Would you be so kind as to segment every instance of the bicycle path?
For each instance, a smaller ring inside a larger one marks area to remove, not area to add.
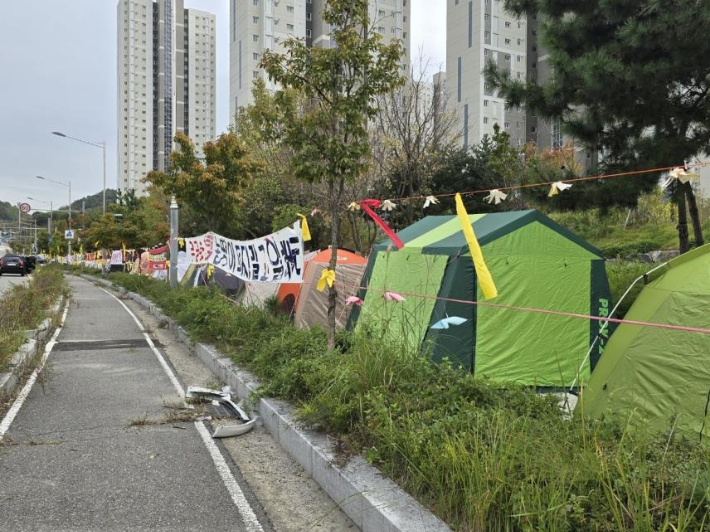
[[[151,347],[129,311],[109,293],[85,281],[69,277],[73,294],[64,325],[49,355],[47,366],[33,387],[0,442],[0,530],[27,531],[226,531],[269,532],[269,526],[252,494],[206,432],[203,422],[166,423],[166,413],[181,403],[181,394],[167,365]]]

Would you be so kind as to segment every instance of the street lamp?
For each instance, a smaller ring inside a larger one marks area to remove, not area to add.
[[[102,148],[103,154],[103,209],[102,213],[105,214],[106,212],[106,141],[98,142],[93,142],[80,139],[67,135],[61,132],[53,131],[52,134],[58,136],[66,138],[73,140],[96,147]]]
[[[59,181],[52,180],[42,176],[37,175],[36,178],[57,184],[63,185],[68,187],[69,207],[68,206],[69,211],[68,226],[71,230],[71,212],[72,207],[71,202],[71,180],[67,183]],[[71,256],[71,239],[68,239],[67,242],[68,255]]]

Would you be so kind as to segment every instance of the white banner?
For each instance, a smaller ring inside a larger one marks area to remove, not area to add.
[[[188,258],[189,262],[207,262],[243,280],[253,282],[302,282],[303,276],[304,257],[303,240],[299,221],[293,227],[285,228],[275,233],[249,241],[238,241],[229,239],[215,233],[210,233],[198,237],[185,239]]]
[[[213,254],[213,233],[207,233],[197,237],[185,238],[185,247],[189,262],[201,264],[209,262]]]

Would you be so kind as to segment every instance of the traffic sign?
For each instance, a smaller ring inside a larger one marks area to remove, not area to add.
[[[31,206],[27,203],[20,203],[19,206],[20,211],[24,213],[26,213],[30,212],[31,208]]]
[[[74,237],[74,231],[72,230],[65,230],[65,239],[73,239]]]

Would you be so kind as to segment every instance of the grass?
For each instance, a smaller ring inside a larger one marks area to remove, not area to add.
[[[68,295],[68,289],[62,275],[61,268],[53,265],[48,265],[36,269],[32,281],[24,285],[16,285],[2,295],[0,299],[0,346],[0,371],[5,369],[11,357],[25,341],[24,331],[36,328],[47,315],[48,310],[52,307],[60,295]]]
[[[499,384],[458,371],[446,364],[433,364],[424,357],[371,332],[358,334],[339,333],[337,350],[328,351],[324,331],[295,329],[287,320],[263,310],[234,306],[213,289],[181,287],[170,291],[165,283],[135,276],[111,274],[111,281],[148,297],[189,331],[195,340],[213,343],[263,381],[261,394],[284,399],[297,406],[301,420],[334,436],[345,450],[362,454],[459,532],[605,531],[702,531],[710,526],[706,516],[710,499],[710,452],[703,446],[669,430],[668,434],[633,433],[618,423],[575,416],[571,421],[563,419],[554,398],[540,396],[525,388]],[[644,266],[628,265],[613,270],[615,290],[620,290],[625,280],[637,276]]]

